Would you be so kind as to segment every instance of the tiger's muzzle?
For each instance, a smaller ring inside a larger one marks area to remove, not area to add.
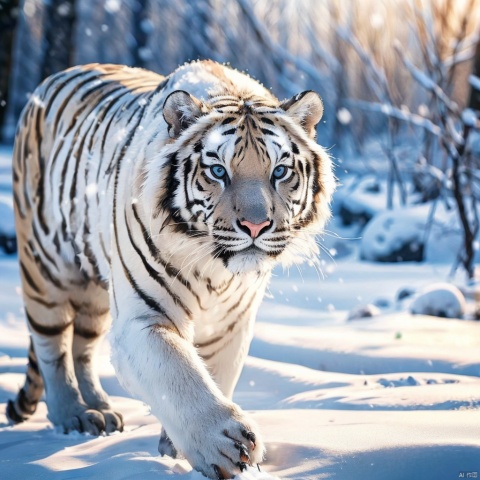
[[[256,268],[268,258],[272,259],[279,255],[285,248],[287,244],[287,237],[283,228],[285,212],[278,195],[266,179],[238,178],[237,176],[225,190],[222,198],[217,208],[217,213],[219,221],[214,227],[213,235],[215,240],[216,252],[229,266],[235,257],[245,268],[249,265]],[[282,232],[276,230],[281,226]],[[232,220],[219,220],[229,218]]]

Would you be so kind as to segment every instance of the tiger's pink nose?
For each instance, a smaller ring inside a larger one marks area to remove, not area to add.
[[[258,237],[260,233],[265,227],[269,227],[272,223],[269,219],[259,224],[256,224],[245,220],[240,222],[240,224],[248,230],[249,230],[250,236],[254,239]]]

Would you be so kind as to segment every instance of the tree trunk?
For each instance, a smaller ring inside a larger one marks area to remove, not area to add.
[[[43,79],[72,65],[74,57],[74,32],[76,15],[75,8],[75,0],[50,0],[46,8],[44,24],[44,52],[41,76]]]
[[[472,85],[470,92],[470,97],[468,107],[474,110],[480,111],[480,91],[473,88]],[[475,54],[472,71],[472,74],[480,78],[480,39],[476,46]]]
[[[3,48],[0,48],[0,140],[2,140],[2,133],[6,115],[8,96],[8,89],[12,67],[13,47],[13,38],[17,23],[18,13],[18,0],[0,0],[0,44]]]
[[[131,50],[132,62],[133,66],[137,67],[146,68],[149,60],[151,56],[151,52],[147,49],[149,34],[151,28],[149,22],[148,0],[136,0],[133,7],[133,26],[132,30],[133,38],[133,44]]]
[[[474,279],[474,259],[475,253],[474,244],[476,236],[478,232],[478,226],[471,219],[468,213],[466,204],[467,196],[464,191],[461,178],[462,163],[464,162],[465,148],[471,128],[465,125],[463,129],[463,143],[455,147],[456,152],[452,157],[452,188],[459,216],[460,223],[463,231],[463,241],[464,251],[461,256],[461,261],[469,279]]]

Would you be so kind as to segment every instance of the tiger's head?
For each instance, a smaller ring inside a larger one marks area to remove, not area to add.
[[[202,102],[185,91],[174,91],[165,100],[163,112],[169,135],[168,145],[161,150],[161,159],[147,176],[148,192],[155,198],[154,217],[164,218],[161,230],[185,233],[192,241],[189,248],[216,258],[234,273],[271,268],[277,261],[287,265],[300,260],[316,258],[318,253],[315,234],[320,232],[330,215],[329,203],[336,184],[329,155],[316,142],[316,126],[323,115],[323,105],[319,95],[312,91],[303,92],[282,103],[271,97],[240,96],[227,94]]]

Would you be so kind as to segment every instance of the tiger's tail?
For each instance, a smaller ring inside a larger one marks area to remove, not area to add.
[[[31,338],[28,355],[28,363],[25,384],[19,391],[15,400],[9,400],[7,405],[6,414],[12,423],[19,423],[26,420],[36,411],[37,405],[41,397],[44,390],[44,383],[39,368],[33,345]]]

